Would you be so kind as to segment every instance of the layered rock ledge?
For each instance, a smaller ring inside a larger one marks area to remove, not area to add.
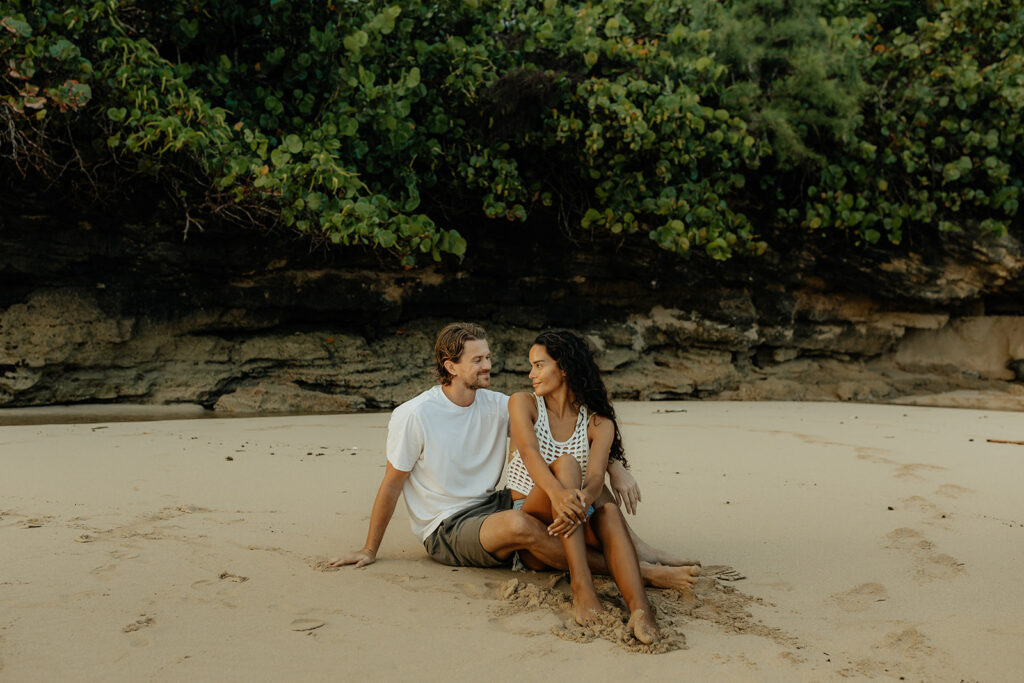
[[[156,404],[197,403],[224,413],[345,412],[391,408],[431,383],[432,339],[441,325],[456,318],[486,324],[495,356],[495,385],[505,391],[526,388],[526,351],[536,331],[549,326],[573,327],[591,339],[612,393],[618,398],[902,401],[1024,409],[1024,250],[1009,236],[984,242],[948,241],[928,253],[850,252],[827,255],[804,248],[749,262],[705,263],[663,254],[642,238],[577,245],[559,234],[524,234],[520,241],[474,234],[467,259],[407,272],[366,253],[336,257],[292,238],[213,227],[182,240],[181,228],[163,224],[111,226],[24,211],[3,216],[0,233],[0,407],[109,402]]]

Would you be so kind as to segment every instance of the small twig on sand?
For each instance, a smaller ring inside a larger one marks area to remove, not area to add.
[[[986,439],[987,442],[992,443],[1004,444],[1019,445],[1024,445],[1024,441],[1005,440],[997,439]]]

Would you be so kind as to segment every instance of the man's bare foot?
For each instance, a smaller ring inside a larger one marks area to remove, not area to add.
[[[594,590],[581,590],[579,591],[573,590],[573,616],[577,624],[584,627],[596,625],[600,621],[600,617],[603,611],[603,606]]]
[[[658,564],[668,566],[701,566],[700,561],[684,559],[677,555],[653,547],[638,537],[635,537],[634,543],[639,561],[654,564]]]
[[[646,610],[638,609],[631,613],[627,626],[632,630],[635,637],[641,642],[645,644],[651,644],[660,639],[661,634],[653,615]]]
[[[692,591],[701,571],[699,566],[680,566],[682,567],[656,565],[645,562],[640,562],[641,575],[646,583],[654,587],[675,589],[683,591]]]

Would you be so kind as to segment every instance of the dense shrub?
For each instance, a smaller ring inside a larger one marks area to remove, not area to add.
[[[573,232],[645,233],[664,248],[686,255],[697,249],[716,259],[765,250],[765,238],[780,231],[848,236],[857,241],[929,239],[939,230],[1005,231],[1017,216],[1021,180],[1019,124],[1024,88],[1020,43],[1024,22],[1024,0],[947,1],[940,5],[874,0],[692,0],[608,0],[600,3],[512,0],[290,3],[281,1],[179,0],[96,1],[1,0],[0,10],[0,139],[4,174],[44,178],[77,173],[103,195],[141,175],[159,180],[181,206],[187,225],[213,213],[258,225],[279,221],[324,242],[384,248],[410,266],[422,255],[463,254],[467,243],[454,227],[492,219],[545,221]]]
[[[816,182],[808,183],[804,208],[790,207],[785,216],[811,229],[846,229],[873,243],[884,237],[896,245],[906,237],[927,240],[936,230],[1002,234],[1011,226],[1018,212],[1022,188],[1024,141],[1020,134],[1024,92],[1024,4],[1018,0],[984,0],[980,2],[949,0],[932,12],[917,17],[913,31],[899,25],[892,30],[870,19],[861,38],[871,47],[872,58],[865,67],[865,78],[873,85],[864,105],[864,121],[827,160]]]

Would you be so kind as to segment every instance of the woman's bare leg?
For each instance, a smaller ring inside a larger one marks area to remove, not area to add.
[[[629,625],[637,639],[644,643],[652,643],[661,636],[644,588],[644,581],[634,545],[631,539],[623,516],[617,505],[612,501],[598,505],[590,523],[602,545],[608,568],[616,583],[630,613]]]
[[[560,538],[568,566],[574,607],[574,618],[577,623],[584,626],[596,623],[603,608],[594,586],[591,571],[588,563],[586,542],[584,533],[580,529],[566,537]],[[582,473],[578,462],[571,456],[563,456],[550,465],[550,470],[566,489],[580,489],[582,482]],[[548,523],[552,521],[555,513],[547,496],[539,487],[535,486],[527,497],[522,509]]]
[[[695,577],[699,576],[701,563],[695,560],[685,560],[665,551],[654,548],[641,539],[630,526],[623,516],[627,531],[636,551],[637,557],[642,567],[653,567],[657,565],[663,565],[669,567],[683,567],[682,575]],[[615,500],[609,489],[605,487],[595,503],[595,509],[600,505],[611,502],[615,504]],[[677,577],[681,575],[680,572],[655,572],[661,580],[663,576]],[[668,587],[677,587],[675,584]]]
[[[638,558],[641,564],[671,566],[675,567],[690,566],[700,566],[700,561],[685,559],[680,556],[670,552],[653,547],[638,536],[627,520],[626,526],[637,553]],[[616,501],[610,489],[606,485],[599,498],[599,502]]]

